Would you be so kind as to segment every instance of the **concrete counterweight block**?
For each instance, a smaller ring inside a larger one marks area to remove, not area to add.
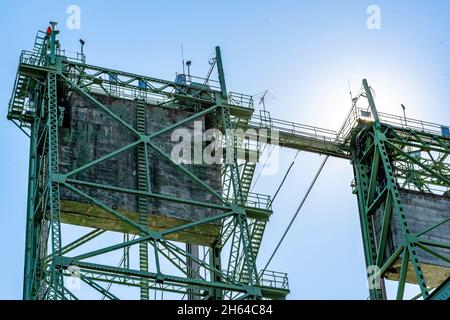
[[[75,92],[66,98],[64,121],[59,133],[60,171],[65,174],[132,143],[138,139],[136,135],[93,103]],[[180,171],[171,160],[166,159],[149,146],[148,159],[151,192],[162,195],[220,205],[220,200],[186,174]],[[61,221],[65,223],[122,232],[139,233],[135,228],[117,218],[85,197],[67,188],[61,187]],[[138,190],[137,168],[138,147],[134,147],[68,178],[75,179],[107,186]],[[149,227],[156,231],[165,230],[183,224],[222,213],[222,211],[189,204],[154,198],[148,198],[148,217]],[[72,184],[78,189],[138,223],[138,195],[94,187]],[[194,114],[190,108],[171,105],[160,106],[145,103],[146,135],[157,132]],[[170,239],[197,244],[209,245],[215,241],[219,233],[219,222],[213,222],[170,235]],[[93,94],[95,98],[116,115],[132,127],[136,129],[136,101]],[[221,164],[183,165],[218,194],[222,194],[221,171]],[[173,147],[177,142],[171,142],[171,131],[151,140],[170,156]],[[182,126],[193,132],[193,122]],[[196,120],[205,123],[205,117],[201,117]]]
[[[450,198],[446,195],[436,195],[409,190],[401,189],[400,194],[408,227],[411,234],[417,234],[429,229],[434,225],[444,221],[450,217]],[[416,253],[426,280],[427,285],[431,287],[436,287],[450,276],[450,264],[420,248],[416,248]],[[401,245],[404,239],[398,214],[393,213],[388,235],[387,250],[387,254],[390,255]],[[435,243],[448,243],[450,239],[450,220],[433,229],[419,236],[418,239],[428,241]],[[398,280],[402,256],[400,256],[386,274],[387,278],[393,280]],[[381,219],[384,208],[378,208],[374,216],[375,232],[378,239],[381,235],[382,220]],[[416,277],[412,263],[409,263],[408,271],[406,280],[410,283],[417,283]],[[450,258],[450,250],[440,247],[430,246],[429,248],[446,258]]]

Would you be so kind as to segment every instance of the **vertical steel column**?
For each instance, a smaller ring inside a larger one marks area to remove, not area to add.
[[[227,90],[225,80],[224,70],[223,65],[220,48],[219,46],[216,46],[215,50],[216,52],[216,59],[217,63],[218,75],[220,85],[222,96],[222,98],[226,99],[227,95]]]
[[[58,177],[59,169],[58,133],[59,122],[58,119],[57,92],[57,76],[55,72],[49,72],[47,80],[48,115],[48,142],[49,152],[48,163],[49,171],[48,176],[50,192],[49,193],[49,213],[52,245],[51,276],[49,295],[50,299],[64,299],[63,275],[57,263],[61,255],[61,239],[60,216],[60,198]]]
[[[391,215],[396,215],[400,224],[400,230],[403,236],[403,242],[400,254],[403,253],[400,275],[397,293],[397,299],[402,299],[404,290],[409,263],[412,264],[423,298],[428,297],[428,291],[422,270],[420,266],[416,251],[416,241],[409,228],[404,207],[401,200],[396,178],[389,154],[388,139],[383,132],[371,90],[366,80],[363,80],[363,86],[375,121],[371,128],[370,134],[366,135],[363,142],[358,142],[364,145],[363,158],[353,149],[353,163],[357,185],[357,193],[364,247],[367,266],[381,268],[386,259],[384,259],[389,226],[391,222]],[[376,239],[373,226],[373,208],[375,204],[374,193],[377,189],[380,195],[384,194],[384,198],[378,201],[377,208],[383,208],[381,239]],[[372,299],[386,299],[383,283],[381,289],[371,288],[370,293]],[[384,174],[383,179],[379,179],[380,173]],[[382,185],[379,185],[380,181],[384,181]]]
[[[186,251],[188,254],[186,258],[187,270],[188,276],[191,278],[198,278],[198,274],[200,273],[200,267],[199,265],[192,257],[199,259],[199,246],[194,244],[188,243],[186,245]],[[188,300],[200,300],[199,293],[201,292],[197,289],[188,289]]]
[[[359,212],[361,230],[363,241],[363,246],[366,266],[366,270],[372,269],[376,264],[376,242],[373,221],[367,213],[366,208],[367,191],[362,187],[368,185],[370,170],[366,165],[358,163],[358,159],[354,158],[353,161],[354,171],[357,189],[358,208]],[[374,282],[369,289],[370,299],[373,300],[382,300],[384,297],[383,292],[376,287]]]
[[[36,230],[34,214],[35,210],[35,189],[37,185],[36,180],[37,179],[36,174],[37,133],[35,122],[31,123],[30,142],[30,148],[29,171],[28,186],[27,207],[26,230],[25,248],[24,269],[23,298],[25,300],[29,300],[32,298],[33,276],[33,271],[36,260],[36,250],[37,246],[36,241]]]
[[[217,270],[221,270],[221,249],[217,245],[213,245],[210,249],[209,259],[209,263],[211,267],[216,269]],[[223,294],[223,290],[215,289],[211,289],[209,295],[211,299],[216,300],[223,300],[224,296]],[[210,281],[216,282],[220,282],[223,281],[219,273],[217,272],[211,271],[210,277],[211,277]]]
[[[221,108],[222,113],[223,129],[225,132],[226,150],[227,149],[225,160],[225,171],[229,170],[229,175],[233,189],[233,203],[237,206],[234,210],[236,211],[234,218],[235,224],[235,233],[233,233],[228,271],[232,279],[238,279],[252,286],[257,280],[257,274],[255,260],[250,239],[251,237],[246,214],[244,207],[245,202],[241,184],[237,156],[237,138],[234,133],[230,112],[226,104],[228,99],[224,73],[223,63],[221,56],[220,47],[216,47],[216,58],[218,71],[218,75],[221,89],[221,97],[217,99],[217,103]],[[236,273],[240,271],[240,264],[242,261],[244,272],[247,272],[247,277],[242,277]],[[228,159],[231,154],[232,159]]]

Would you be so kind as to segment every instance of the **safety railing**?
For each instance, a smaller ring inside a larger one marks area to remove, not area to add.
[[[60,56],[64,56],[68,61],[78,63],[85,63],[86,59],[85,55],[84,54],[79,52],[75,52],[69,51],[65,49],[57,49],[56,54]]]
[[[270,210],[271,208],[271,197],[268,195],[249,192],[247,197],[246,206],[248,207],[261,209],[266,210]]]
[[[249,95],[233,92],[229,92],[228,95],[228,103],[231,105],[239,106],[241,107],[253,109],[254,108],[253,97]]]
[[[251,139],[251,137],[254,135],[250,132],[245,138],[242,142],[242,148],[249,151],[254,151],[254,152],[258,151],[261,152],[261,143],[258,142],[256,138],[255,139]],[[258,135],[257,131],[255,134]],[[246,134],[244,130],[244,135]]]
[[[73,81],[78,83],[82,82],[80,86],[92,92],[109,95],[115,97],[126,99],[140,99],[150,103],[162,105],[170,107],[174,104],[177,96],[185,95],[189,98],[212,102],[215,101],[214,95],[217,91],[206,85],[190,85],[184,80],[177,79],[173,82],[142,76],[134,74],[87,65],[82,65],[79,63],[69,63],[66,76]],[[198,91],[198,94],[193,94],[189,92],[190,88]]]
[[[21,64],[25,64],[38,66],[43,65],[44,60],[45,60],[43,56],[39,54],[34,51],[30,51],[24,50],[21,53],[20,58],[20,60],[19,58]]]
[[[184,79],[182,81],[183,84],[191,85],[189,84],[195,83],[205,85],[212,89],[216,91],[220,91],[220,85],[219,81],[213,79],[205,78],[197,76],[186,74],[181,73],[176,76],[180,79]]]
[[[424,121],[380,112],[378,112],[379,119],[381,123],[395,127],[405,129],[410,129],[424,132],[432,134],[445,136],[450,138],[449,126],[445,126],[434,123]],[[352,129],[356,127],[359,122],[371,123],[375,121],[370,109],[368,109],[353,107],[346,119],[339,133],[339,141],[345,141]]]
[[[287,273],[278,272],[274,271],[266,270],[262,270],[259,275],[259,277],[260,285],[263,286],[281,289],[289,290],[289,286]]]
[[[343,142],[347,140],[348,137],[350,132],[354,129],[360,120],[369,123],[374,121],[370,112],[362,108],[359,108],[353,107],[350,111],[345,120],[339,131],[339,136],[338,140]]]
[[[20,63],[25,64],[37,66],[46,66],[46,58],[45,54],[39,53],[37,51],[33,51],[23,50],[20,57]],[[61,56],[65,57],[68,61],[80,63],[85,63],[85,58],[84,54],[78,53],[73,53],[73,55],[67,54],[65,50],[58,49],[56,53],[57,56]]]
[[[108,84],[100,85],[92,83],[84,87],[90,91],[88,92],[95,93],[104,95],[106,94],[113,97],[130,100],[140,99],[150,104],[161,104],[169,101],[165,95],[149,92],[150,91],[129,88],[118,85],[112,85]]]
[[[46,33],[42,31],[38,31],[36,35],[34,45],[32,51],[22,50],[20,58],[20,63],[38,66],[46,64],[45,50],[47,50],[46,45],[46,39],[48,39]]]
[[[107,95],[118,98],[130,100],[140,99],[150,104],[163,104],[167,106],[171,99],[169,99],[166,93],[148,90],[149,86],[137,84],[137,80],[130,84],[130,82],[125,80],[123,81],[115,74],[109,74],[110,79],[104,79],[104,74],[109,75],[106,72],[102,75],[81,74],[79,70],[75,68],[71,68],[67,74],[67,76],[73,83],[79,83],[79,79],[82,78],[84,83],[80,84],[84,89],[92,93]]]
[[[381,123],[392,125],[396,127],[399,127],[403,129],[411,129],[433,134],[442,135],[447,136],[444,132],[445,127],[448,131],[449,126],[446,126],[420,120],[398,116],[390,114],[378,112],[379,118]],[[450,138],[450,133],[448,136]]]
[[[316,140],[332,142],[338,142],[338,135],[336,131],[297,123],[288,121],[264,117],[253,115],[249,123],[251,127],[265,128],[295,135],[304,136],[312,138]]]

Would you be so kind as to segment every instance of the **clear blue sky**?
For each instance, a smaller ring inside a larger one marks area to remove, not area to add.
[[[20,50],[31,48],[36,31],[45,29],[49,20],[59,21],[62,47],[76,52],[80,36],[85,40],[88,63],[169,79],[181,71],[180,44],[184,46],[185,57],[193,61],[193,74],[204,75],[216,44],[221,46],[229,90],[254,94],[268,89],[276,98],[268,105],[273,117],[337,130],[349,109],[348,79],[354,92],[358,90],[362,79],[366,77],[375,90],[378,109],[400,115],[400,103],[407,105],[407,116],[448,125],[450,121],[450,32],[450,1],[440,1],[236,1],[4,1],[0,3],[0,25],[4,37],[0,44],[0,101],[3,107],[0,129],[2,156],[0,160],[0,244],[1,248],[0,273],[3,277],[0,292],[0,299],[16,299],[21,297],[22,282],[28,159],[28,140],[14,125],[6,120],[7,104],[11,93]],[[367,293],[363,255],[356,201],[351,192],[352,168],[347,161],[331,159],[272,264],[270,269],[288,272],[291,289],[290,299],[367,299]],[[266,231],[258,263],[264,264],[298,204],[323,157],[301,152],[295,166],[275,204],[275,213]],[[269,177],[261,177],[254,191],[272,194],[296,152],[282,149],[280,174]],[[81,30],[68,30],[65,25],[67,7],[70,3],[81,7]],[[381,30],[368,30],[366,9],[371,3],[381,7]]]

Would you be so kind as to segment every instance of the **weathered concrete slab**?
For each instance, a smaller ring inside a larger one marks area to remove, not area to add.
[[[78,94],[74,93],[67,100],[63,126],[60,130],[60,172],[67,173],[129,144],[136,141],[136,136],[130,131],[99,108]],[[179,171],[173,163],[155,152],[149,152],[150,182],[152,192],[184,199],[220,204],[220,201],[186,174]],[[105,185],[137,190],[137,148],[133,148],[98,164],[72,177],[81,180]],[[130,227],[98,207],[93,205],[89,200],[63,187],[61,191],[62,207],[62,222],[122,232],[131,232]],[[149,225],[157,230],[163,230],[187,222],[216,215],[223,212],[202,207],[162,200],[150,199],[148,207]],[[152,134],[193,114],[193,110],[159,106],[146,104],[146,134]],[[90,187],[78,187],[82,191],[137,221],[137,196],[131,194],[116,192]],[[94,97],[132,127],[136,128],[136,102],[99,95]],[[210,224],[172,236],[180,241],[201,244],[210,244],[218,234],[220,227],[216,224]],[[221,165],[185,165],[189,170],[218,193],[222,193],[221,174]],[[170,140],[171,132],[151,140],[170,155],[173,146],[177,143]],[[193,131],[193,123],[183,126]],[[205,117],[197,119],[205,124]]]
[[[400,193],[409,230],[413,234],[420,233],[441,222],[450,217],[450,198],[447,196],[428,194],[415,191],[401,189]],[[421,263],[427,285],[435,287],[444,281],[450,276],[450,264],[447,262],[419,248],[416,251],[420,263]],[[389,254],[393,253],[403,242],[403,235],[401,231],[400,221],[398,216],[394,213],[390,226],[387,250]],[[449,221],[436,228],[420,236],[418,240],[424,240],[448,244],[450,243],[450,223]],[[393,267],[388,270],[387,279],[398,280],[401,262],[401,258],[395,262]],[[381,232],[381,209],[378,209],[375,215],[375,230],[378,238]],[[444,248],[434,247],[430,248],[448,259],[450,258],[450,250]],[[412,283],[417,283],[412,265],[410,263],[406,281]]]

